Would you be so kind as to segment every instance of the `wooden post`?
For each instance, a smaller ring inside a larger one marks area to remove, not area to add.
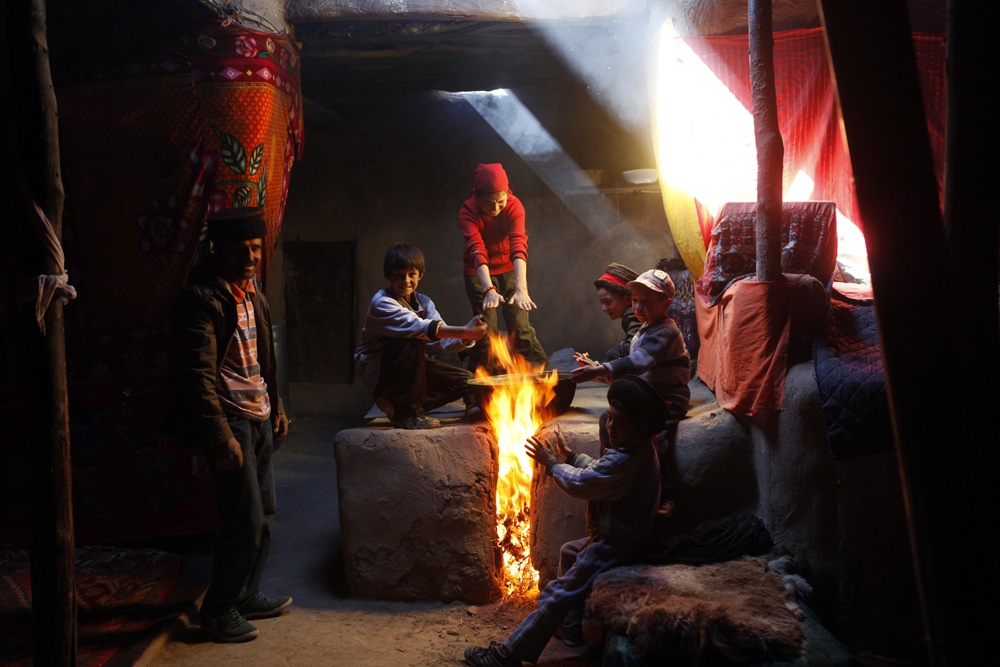
[[[749,0],[749,13],[750,74],[752,89],[752,101],[758,167],[756,230],[756,280],[761,281],[777,281],[782,279],[781,252],[783,145],[778,122],[773,52],[772,9],[771,0]]]
[[[983,90],[995,90],[1000,81],[1000,70],[984,64],[1000,62],[1000,46],[991,34],[1000,22],[1000,5],[972,0],[949,0],[947,21],[947,151],[945,181],[945,233],[948,245],[949,267],[959,288],[955,294],[965,318],[957,323],[960,349],[976,350],[978,366],[996,372],[1000,365],[1000,313],[997,307],[997,280],[1000,273],[1000,202],[996,195],[996,185],[1000,177],[1000,165],[995,157],[1000,149],[1000,130],[995,111],[981,97]]]
[[[957,334],[973,316],[960,306],[965,286],[957,283],[947,261],[948,251],[905,0],[884,0],[866,3],[819,0],[827,46],[851,159],[860,214],[864,225],[896,448],[931,664],[958,666],[992,664],[995,650],[982,639],[997,628],[995,557],[992,530],[983,526],[983,518],[997,516],[993,455],[983,438],[982,423],[992,424],[997,401],[996,368],[982,367],[976,349],[964,349]],[[988,114],[984,127],[966,128],[976,136],[997,136]],[[983,68],[993,77],[989,63],[975,63],[977,79]],[[995,340],[996,330],[981,340],[988,345]],[[979,224],[997,226],[996,217]],[[995,290],[996,272],[987,278]],[[986,352],[984,360],[995,359],[995,352]],[[995,292],[989,309],[997,309]],[[987,252],[997,253],[996,242]]]
[[[72,508],[64,320],[61,302],[54,298],[45,316],[46,335],[33,349],[38,351],[36,384],[33,388],[32,445],[31,575],[32,593],[33,664],[59,667],[76,665],[77,657],[75,582],[75,543]],[[53,225],[57,238],[61,238],[64,194],[60,170],[56,99],[49,66],[45,5],[44,0],[17,0],[4,9],[10,21],[6,24],[8,49],[15,95],[19,99],[17,149],[25,184],[32,198],[37,201]],[[55,260],[47,255],[41,270],[50,276],[60,272]],[[19,200],[10,206],[24,207]]]

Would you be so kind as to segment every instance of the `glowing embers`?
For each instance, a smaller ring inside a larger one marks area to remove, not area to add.
[[[496,501],[497,515],[497,542],[502,552],[502,568],[499,574],[501,590],[505,598],[526,597],[537,593],[538,573],[531,564],[529,541],[532,461],[525,451],[525,442],[546,420],[545,408],[554,396],[558,376],[556,372],[545,373],[543,368],[533,367],[518,355],[511,353],[505,337],[490,333],[488,362],[476,372],[477,378],[489,381],[489,391],[482,394],[485,399],[480,402],[497,440],[499,451],[499,466]],[[491,378],[485,368],[494,368],[505,374]]]

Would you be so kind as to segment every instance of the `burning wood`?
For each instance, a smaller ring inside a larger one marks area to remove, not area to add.
[[[501,590],[505,598],[522,598],[537,593],[538,573],[531,564],[529,538],[530,493],[533,464],[524,447],[527,438],[535,434],[546,419],[546,407],[554,397],[558,376],[557,372],[544,373],[542,368],[533,367],[521,357],[512,353],[503,336],[489,334],[489,353],[492,358],[488,367],[501,369],[510,375],[522,376],[526,381],[488,382],[491,388],[481,406],[496,436],[499,449],[499,467],[496,502],[497,512],[497,545],[502,553],[502,565],[499,572]],[[477,373],[477,379],[490,377],[481,366]]]

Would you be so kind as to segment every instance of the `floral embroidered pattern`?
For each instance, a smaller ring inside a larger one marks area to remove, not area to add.
[[[146,211],[137,216],[137,223],[141,231],[140,249],[143,253],[155,256],[164,264],[168,263],[172,254],[182,253],[188,248],[184,240],[192,228],[193,223],[182,210],[176,195],[169,195],[163,203],[154,198]]]
[[[237,54],[247,58],[252,58],[257,56],[260,50],[256,40],[252,36],[246,35],[240,35],[235,40],[235,49]]]
[[[212,126],[219,140],[221,161],[240,178],[227,181],[215,181],[214,187],[236,185],[231,206],[238,207],[255,205],[262,207],[266,205],[266,169],[263,143],[257,144],[248,154],[241,142],[233,135]],[[217,210],[214,206],[215,202],[210,202],[210,210]],[[252,179],[259,174],[257,181]]]

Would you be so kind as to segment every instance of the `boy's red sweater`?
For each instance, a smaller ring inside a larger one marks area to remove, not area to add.
[[[491,275],[505,273],[513,270],[513,259],[520,257],[527,260],[527,235],[525,229],[525,210],[519,199],[512,194],[508,194],[508,205],[494,218],[486,215],[481,211],[474,195],[462,203],[459,215],[459,224],[465,239],[464,262],[463,275],[475,275],[477,266],[487,264]]]

